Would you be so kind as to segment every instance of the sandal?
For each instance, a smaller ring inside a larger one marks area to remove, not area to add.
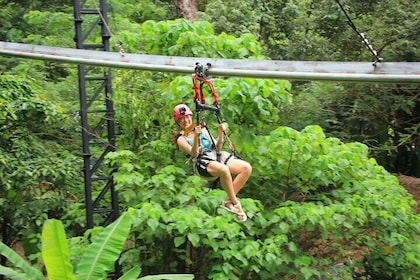
[[[243,212],[239,199],[237,204],[233,204],[230,200],[226,200],[222,202],[221,207],[222,208],[236,215],[237,215],[238,221],[240,222],[244,222],[248,219],[246,214]],[[240,219],[241,215],[244,218]]]
[[[230,200],[224,200],[220,206],[221,208],[225,209],[225,210],[230,212],[236,214],[235,208],[233,204]]]

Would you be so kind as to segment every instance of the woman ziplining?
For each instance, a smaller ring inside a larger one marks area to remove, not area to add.
[[[200,87],[193,86],[196,94],[195,98],[197,118],[197,123],[193,123],[193,112],[186,104],[178,104],[173,110],[173,117],[175,122],[179,125],[181,130],[174,136],[174,143],[183,151],[193,157],[193,169],[196,174],[207,179],[220,180],[220,184],[226,192],[227,196],[221,205],[222,208],[236,215],[239,222],[245,222],[247,217],[237,196],[238,193],[243,187],[251,175],[252,171],[251,165],[247,162],[239,158],[235,155],[233,146],[225,132],[226,128],[226,124],[221,122],[220,117],[220,108],[218,103],[218,99],[211,82],[209,84],[212,91],[215,106],[206,105],[202,91],[202,85],[209,82],[206,75],[197,71],[197,66],[193,80],[194,86],[196,79],[201,80]],[[215,112],[219,123],[218,128],[218,137],[214,138],[210,133],[206,125],[199,120],[199,115],[202,110],[210,110]],[[226,139],[233,153],[221,150]],[[199,94],[197,90],[201,90]]]

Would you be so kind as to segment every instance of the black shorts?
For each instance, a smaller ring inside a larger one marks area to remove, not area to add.
[[[217,156],[215,151],[211,151],[213,152],[207,152],[202,155],[201,155],[196,159],[194,160],[193,169],[196,174],[206,178],[207,179],[215,179],[207,170],[207,168],[208,164],[212,161],[217,161]],[[221,151],[220,162],[226,165],[227,165],[231,158],[237,158],[232,154],[225,151]]]

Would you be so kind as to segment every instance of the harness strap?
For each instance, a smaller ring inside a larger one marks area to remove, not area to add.
[[[218,96],[212,79],[209,78],[208,72],[212,64],[208,63],[205,66],[197,62],[192,77],[192,87],[194,91],[194,101],[196,105],[196,111],[197,123],[204,123],[204,126],[207,130],[210,136],[213,146],[216,147],[217,159],[220,163],[220,159],[221,151],[217,147],[217,146],[208,128],[205,124],[204,121],[200,120],[200,114],[202,110],[208,110],[214,112],[217,118],[218,123],[222,125],[222,121],[220,117],[220,105]],[[205,84],[209,87],[213,100],[213,105],[206,105],[206,101],[204,92],[203,88]],[[235,155],[235,148],[232,142],[225,131],[223,131],[223,137],[228,145],[233,154]]]
[[[204,95],[203,86],[207,84],[209,88],[213,99],[213,105],[218,105],[219,103],[219,99],[214,86],[213,80],[209,78],[208,73],[209,68],[210,70],[211,64],[207,63],[206,67],[197,62],[194,71],[195,72],[192,77],[193,86],[194,94],[195,94],[194,98],[194,102],[198,101],[202,104],[206,104],[206,100]]]

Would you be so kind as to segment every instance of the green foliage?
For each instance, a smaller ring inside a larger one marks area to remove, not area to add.
[[[298,129],[302,129],[307,125],[317,124],[323,127],[327,135],[332,135],[346,142],[359,141],[369,146],[371,155],[375,157],[381,165],[385,166],[390,171],[417,176],[420,172],[416,164],[418,151],[416,144],[417,136],[416,132],[419,128],[417,117],[419,108],[416,102],[417,86],[401,85],[391,86],[387,85],[359,84],[329,84],[312,82],[297,88],[293,104],[285,104],[281,113],[282,124]]]
[[[73,274],[71,265],[69,261],[69,249],[64,230],[63,225],[61,221],[52,219],[45,222],[42,234],[42,254],[48,275],[48,279],[58,279],[62,280],[73,279],[106,279],[107,275],[114,267],[115,262],[119,256],[130,231],[132,220],[133,208],[127,212],[123,213],[116,221],[106,227],[96,236],[91,244],[86,249],[78,264],[76,273]],[[10,261],[10,267],[0,266],[0,275],[5,275],[13,279],[44,279],[42,272],[36,268],[31,266],[20,256],[0,241],[0,253]],[[135,267],[119,279],[136,279],[140,270]],[[186,274],[183,278],[167,278],[170,279],[188,279]]]
[[[163,274],[161,275],[146,276],[139,278],[142,280],[159,280],[163,279],[178,280],[190,280],[194,279],[194,276],[189,274]]]
[[[242,225],[237,224],[232,215],[217,208],[225,195],[220,189],[206,194],[207,183],[192,175],[190,167],[170,143],[171,109],[178,102],[188,102],[192,96],[190,78],[170,74],[115,70],[113,74],[117,120],[120,128],[119,144],[122,149],[107,158],[113,167],[122,208],[137,207],[133,222],[133,235],[126,244],[121,259],[125,273],[122,279],[132,279],[141,274],[197,272],[197,277],[216,279],[351,279],[353,274],[362,279],[414,279],[419,273],[419,217],[412,212],[413,200],[391,175],[369,157],[370,149],[359,143],[342,143],[358,140],[393,154],[398,146],[398,157],[418,146],[418,86],[293,83],[294,101],[291,105],[291,83],[283,81],[231,78],[214,80],[221,99],[223,117],[229,122],[231,136],[240,155],[252,163],[254,174],[241,194],[241,200],[251,220]],[[0,172],[2,229],[9,230],[2,242],[10,244],[18,234],[23,236],[27,253],[37,252],[38,228],[50,217],[61,217],[70,230],[79,232],[84,223],[83,202],[74,202],[83,196],[78,168],[80,159],[68,151],[80,151],[73,139],[78,132],[73,123],[78,117],[68,118],[77,111],[77,87],[75,69],[58,63],[2,58],[1,72],[11,71],[15,76],[1,75],[0,106]],[[174,1],[109,1],[112,43],[122,43],[126,52],[216,58],[316,60],[336,60],[369,61],[373,58],[351,29],[337,6],[328,1],[201,1],[199,18],[208,20],[194,23],[175,18]],[[360,30],[364,32],[386,61],[418,61],[418,1],[342,1]],[[1,1],[2,40],[72,47],[73,34],[72,9],[59,1]],[[72,239],[71,265],[76,268],[91,239],[98,237],[104,230],[96,227],[79,238]],[[3,266],[0,271],[10,278],[27,279],[26,272]],[[378,163],[394,162],[378,152]],[[418,171],[415,166],[404,163],[403,167]],[[211,115],[206,117],[212,126]]]
[[[42,234],[42,256],[46,268],[48,279],[54,280],[55,279],[65,280],[76,279],[106,279],[108,274],[114,267],[116,261],[119,257],[130,232],[133,219],[134,209],[130,209],[123,213],[117,220],[103,229],[92,237],[93,241],[85,248],[82,256],[78,255],[79,259],[76,272],[73,275],[73,269],[70,263],[70,253],[62,222],[54,219],[48,220],[44,223]],[[0,275],[4,275],[12,279],[29,279],[40,280],[45,279],[41,270],[28,264],[26,260],[0,241],[0,254],[9,260],[9,266],[0,265]],[[192,276],[187,274],[179,275],[160,275],[138,278],[140,271],[140,267],[136,266],[120,277],[119,280],[128,279],[154,279],[157,277],[174,280],[183,280],[192,279]]]
[[[69,260],[70,254],[69,248],[66,239],[64,228],[60,220],[51,219],[44,222],[42,234],[42,256],[48,275],[48,279],[52,280],[57,279],[57,280],[62,279],[75,279],[73,272],[73,268]]]
[[[112,270],[122,250],[124,243],[127,238],[130,231],[132,210],[130,210],[123,214],[114,222],[103,230],[86,249],[77,267],[76,279],[106,279],[108,272]]]
[[[178,20],[162,21],[157,22],[152,20],[145,21],[135,32],[123,32],[116,35],[117,39],[123,44],[125,49],[131,52],[144,52],[148,54],[154,54],[174,56],[210,57],[233,58],[263,58],[262,50],[258,42],[253,35],[247,34],[237,37],[223,33],[219,35],[214,34],[214,30],[210,23],[203,21],[193,23],[183,19],[176,19]]]
[[[261,198],[269,204],[276,205],[276,201],[271,201],[273,184],[279,187],[278,193],[283,195],[282,200],[289,199],[300,201],[316,201],[313,209],[300,204],[301,212],[293,213],[293,226],[311,231],[317,231],[320,225],[323,229],[318,233],[325,239],[330,235],[348,240],[357,239],[357,235],[364,231],[367,237],[362,244],[372,250],[371,254],[367,254],[366,259],[370,261],[376,254],[379,249],[380,260],[372,266],[376,269],[384,269],[381,263],[391,259],[400,260],[397,266],[387,272],[391,276],[403,279],[413,274],[406,274],[399,270],[399,266],[411,259],[399,251],[401,244],[387,253],[382,248],[387,245],[392,247],[396,241],[393,232],[404,230],[411,238],[417,239],[415,232],[419,231],[416,225],[418,217],[413,214],[410,206],[414,205],[403,188],[399,186],[397,179],[389,174],[372,159],[368,159],[368,151],[366,147],[358,143],[344,144],[336,138],[325,138],[320,127],[308,127],[300,133],[289,128],[283,127],[274,131],[268,136],[260,137],[257,141],[261,144],[252,155],[259,155],[253,159],[254,169],[264,171],[260,178],[264,178],[258,183],[260,194],[268,194]],[[407,255],[419,255],[419,247],[410,241],[413,251]],[[330,222],[318,219],[326,218],[325,213],[330,213],[333,218]],[[387,256],[391,251],[396,255],[392,257]],[[271,149],[266,149],[267,145],[271,145]],[[360,241],[354,240],[361,247]],[[415,260],[412,264],[417,265]],[[288,216],[292,214],[283,213]]]
[[[132,23],[141,23],[148,20],[162,21],[176,17],[176,10],[173,1],[146,0],[140,1],[129,0],[127,1],[118,1],[112,0],[107,2],[112,15],[110,19],[112,22],[118,19],[119,22],[114,23],[113,27],[120,29],[120,20],[128,20]]]
[[[358,60],[362,59],[370,60],[372,56],[366,48],[358,39],[358,35],[349,26],[346,19],[337,3],[329,1],[310,1],[300,0],[286,1],[282,0],[268,1],[244,1],[240,2],[216,0],[205,4],[198,18],[211,22],[217,33],[226,33],[238,35],[245,33],[250,33],[260,40],[268,56],[274,59],[303,60]],[[418,27],[419,20],[415,12],[419,6],[418,1],[387,1],[366,1],[340,1],[354,22],[359,31],[364,32],[373,44],[377,51],[381,52],[386,61],[418,61],[418,51],[415,47],[418,42]],[[411,9],[405,9],[408,5]]]
[[[233,215],[218,208],[225,195],[221,190],[206,192],[207,183],[195,176],[186,177],[184,169],[171,165],[158,168],[156,174],[148,178],[142,177],[141,159],[129,151],[120,151],[110,154],[111,165],[120,167],[114,176],[125,205],[132,205],[139,209],[133,224],[134,242],[120,260],[129,267],[140,262],[144,273],[182,272],[187,269],[197,271],[196,277],[204,276],[213,279],[270,279],[294,275],[299,279],[310,279],[314,277],[325,277],[329,279],[351,279],[351,275],[357,274],[361,277],[376,276],[380,271],[391,279],[408,279],[418,274],[419,240],[419,217],[413,213],[414,201],[398,183],[397,179],[387,172],[372,159],[368,159],[368,149],[360,143],[344,143],[335,138],[327,138],[319,126],[306,127],[301,132],[285,127],[279,127],[267,135],[257,137],[258,146],[248,151],[253,164],[254,174],[250,184],[241,192],[241,196],[254,197],[240,199],[251,220],[242,225],[235,222]]]
[[[347,141],[360,141],[372,148],[372,153],[389,171],[420,177],[418,139],[419,119],[419,107],[417,98],[418,86],[394,85],[341,84],[337,85],[313,83],[305,84],[294,83],[294,94],[298,95],[294,103],[284,112],[281,124],[301,129],[308,125],[317,124],[322,126],[328,135],[333,135]],[[212,23],[217,33],[242,34],[245,29],[258,38],[267,56],[273,59],[289,60],[372,61],[372,55],[353,30],[347,23],[347,19],[337,4],[330,1],[307,1],[299,0],[289,1],[277,0],[275,1],[255,1],[235,2],[209,1],[203,9],[204,13],[199,17]],[[385,61],[419,61],[419,53],[416,47],[419,43],[419,19],[416,13],[419,7],[418,1],[340,1],[359,31],[364,33],[373,47]],[[247,21],[243,22],[237,18],[237,14],[243,14]],[[248,15],[252,11],[255,15]]]
[[[1,41],[16,41],[22,38],[22,34],[27,26],[23,25],[16,26],[16,22],[22,24],[22,21],[16,21],[12,20],[21,16],[25,9],[16,3],[2,3],[0,12],[3,16],[1,17],[0,21],[2,28],[0,37]]]
[[[35,242],[39,237],[32,233],[37,232],[47,218],[61,217],[70,203],[74,200],[74,196],[69,190],[78,183],[78,171],[74,163],[78,161],[77,157],[62,148],[67,137],[66,132],[60,128],[60,123],[66,122],[59,107],[55,106],[39,93],[39,89],[33,81],[15,76],[1,75],[0,80],[0,124],[0,197],[2,201],[1,213],[2,235],[2,240],[8,245],[16,241],[17,236],[22,236],[25,241]],[[32,247],[27,247],[28,252],[36,252],[37,248]]]
[[[10,260],[18,270],[18,271],[15,270],[6,266],[0,265],[0,275],[4,275],[12,279],[16,279],[16,280],[20,279],[24,280],[25,279],[32,279],[36,280],[40,279],[44,279],[42,272],[34,268],[29,264],[18,254],[10,248],[6,246],[3,242],[0,241],[0,254]]]
[[[67,47],[74,46],[73,36],[73,27],[74,23],[72,19],[68,17],[68,13],[72,10],[69,7],[66,12],[34,10],[29,11],[23,18],[30,27],[30,32],[24,41],[26,43],[42,45],[58,46]],[[56,36],[56,32],[60,32],[61,36]]]
[[[214,28],[217,33],[225,33],[234,35],[239,37],[240,36],[247,33],[252,34],[258,34],[260,27],[261,14],[262,6],[260,1],[244,1],[240,2],[236,1],[227,1],[216,0],[210,1],[205,5],[205,13],[198,13],[198,19],[211,22]]]

